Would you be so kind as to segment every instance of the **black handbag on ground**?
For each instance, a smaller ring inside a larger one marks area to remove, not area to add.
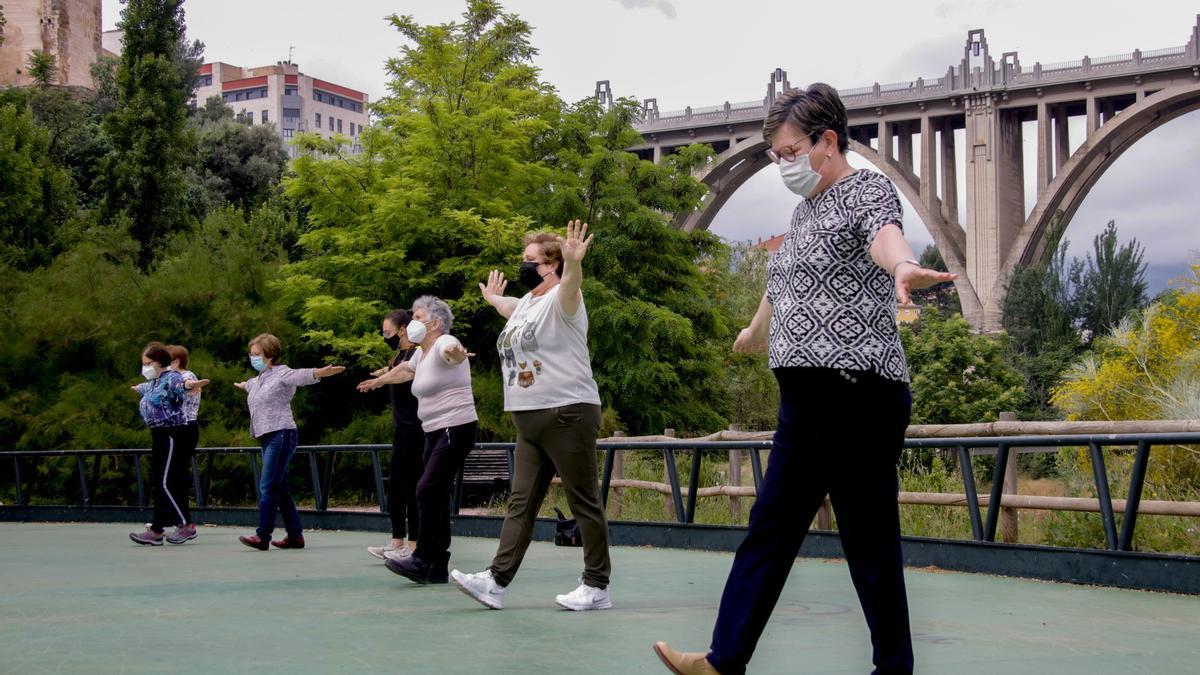
[[[558,546],[567,546],[582,547],[582,538],[579,526],[575,519],[567,519],[561,510],[556,507],[554,509],[557,515],[557,519],[554,543]]]

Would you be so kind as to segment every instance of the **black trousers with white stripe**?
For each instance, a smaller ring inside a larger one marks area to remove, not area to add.
[[[188,501],[191,473],[191,459],[197,444],[191,439],[195,431],[186,426],[152,427],[151,480],[153,500],[153,517],[150,528],[160,533],[167,527],[191,523]]]

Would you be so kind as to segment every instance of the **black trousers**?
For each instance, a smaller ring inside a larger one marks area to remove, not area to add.
[[[191,479],[191,461],[198,437],[198,431],[194,432],[187,426],[155,427],[150,428],[152,438],[151,461],[151,483],[153,499],[153,512],[151,528],[160,533],[168,526],[177,526],[191,523],[189,503],[189,491]]]
[[[389,476],[387,500],[393,538],[420,541],[419,510],[416,500],[416,486],[423,473],[424,465],[424,434],[419,427],[398,426],[393,428],[392,450],[389,468]]]
[[[476,440],[477,422],[471,422],[466,424],[450,427],[425,434],[424,459],[425,467],[416,488],[416,499],[418,504],[420,536],[414,556],[423,562],[439,567],[445,567],[450,557],[449,548],[451,540],[450,499],[453,484]]]
[[[774,371],[780,387],[781,407],[766,475],[751,512],[748,535],[738,549],[722,597],[708,661],[724,675],[741,675],[746,667],[783,588],[808,529],[826,494],[830,496],[849,570],[870,631],[876,673],[912,673],[913,658],[900,543],[897,464],[911,410],[911,399],[907,385],[869,373],[810,368],[781,368]]]

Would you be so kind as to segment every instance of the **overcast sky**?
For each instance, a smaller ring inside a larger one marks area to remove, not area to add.
[[[661,111],[759,99],[765,94],[768,74],[778,66],[787,70],[794,86],[818,80],[843,88],[940,76],[960,59],[968,29],[984,28],[992,56],[1016,50],[1025,66],[1186,44],[1200,7],[1186,0],[1142,0],[1128,11],[1078,10],[1078,3],[1037,0],[917,0],[902,4],[878,1],[831,4],[745,0],[510,0],[503,5],[532,24],[537,66],[565,99],[576,100],[592,94],[597,80],[611,80],[614,95],[658,99]],[[185,3],[189,37],[205,42],[207,58],[247,66],[270,64],[292,56],[305,73],[366,91],[374,101],[385,92],[384,60],[397,53],[402,40],[383,18],[392,13],[409,14],[422,24],[456,20],[466,5],[459,0],[354,0],[347,2],[300,0],[191,0]],[[1200,113],[1192,113],[1148,135],[1123,155],[1095,186],[1067,230],[1074,254],[1081,256],[1108,220],[1115,219],[1123,239],[1134,235],[1146,246],[1153,291],[1160,289],[1200,253],[1200,189]],[[737,192],[718,216],[712,230],[730,239],[752,239],[782,232],[795,201],[769,166]],[[919,221],[909,216],[904,226],[912,244],[918,249],[931,240]],[[115,28],[121,7],[119,0],[103,0],[105,27]]]

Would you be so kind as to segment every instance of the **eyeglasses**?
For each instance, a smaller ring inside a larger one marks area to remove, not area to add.
[[[782,161],[790,163],[795,161],[801,153],[797,152],[795,148],[806,139],[802,139],[794,143],[777,152],[773,149],[766,150],[765,153],[773,163],[778,164]],[[815,141],[809,138],[810,144],[815,146]]]

